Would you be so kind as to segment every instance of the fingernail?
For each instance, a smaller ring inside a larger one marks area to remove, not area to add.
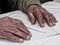
[[[54,21],[53,24],[54,27],[56,25]]]
[[[53,24],[54,27],[56,24]]]
[[[59,22],[57,21],[56,19],[55,23]]]
[[[54,26],[52,25],[54,24],[50,23],[50,27]]]
[[[44,27],[44,24],[41,24],[41,27]]]
[[[26,40],[30,40],[30,35],[29,37],[28,35]]]
[[[31,37],[32,37],[32,35],[30,31],[28,35]]]
[[[20,39],[20,42],[23,43],[25,41],[22,39]]]

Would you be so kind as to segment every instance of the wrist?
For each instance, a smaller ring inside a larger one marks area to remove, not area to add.
[[[30,9],[34,9],[39,5],[33,4],[31,5],[29,5],[27,9],[29,10]]]

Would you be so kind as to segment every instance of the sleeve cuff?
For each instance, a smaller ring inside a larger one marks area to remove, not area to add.
[[[27,11],[28,6],[33,4],[40,5],[41,5],[40,1],[38,0],[24,0],[23,4],[23,8],[24,12],[28,12]]]

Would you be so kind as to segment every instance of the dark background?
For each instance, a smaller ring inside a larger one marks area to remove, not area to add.
[[[2,11],[2,13],[5,13],[11,11],[9,5],[8,4],[8,0],[0,0],[0,8]],[[40,0],[41,3],[46,3],[44,2],[53,1],[51,0]]]
[[[40,0],[41,3],[44,3],[50,1],[54,1],[52,0]]]
[[[2,13],[9,12],[10,10],[8,3],[8,0],[0,0],[0,8],[2,11]]]

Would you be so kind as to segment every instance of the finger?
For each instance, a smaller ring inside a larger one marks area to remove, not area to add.
[[[29,36],[32,37],[32,35],[30,31],[28,30],[24,24],[20,25],[22,24],[18,24],[18,29],[20,30]]]
[[[54,22],[53,20],[51,15],[50,17],[51,13],[50,15],[49,12],[43,8],[41,9],[43,10],[41,10],[44,17],[48,25],[51,27],[56,24]]]
[[[26,27],[23,23],[22,21],[16,19],[12,20],[12,22],[14,24],[13,27],[16,26],[16,28],[18,28],[20,31],[24,32],[26,34],[29,36],[32,37],[32,35],[31,32]],[[15,24],[14,23],[15,23]]]
[[[29,19],[32,24],[35,24],[36,22],[36,20],[33,13],[29,11],[28,14]]]
[[[1,34],[3,39],[5,39],[15,42],[20,42],[21,43],[25,41],[21,38],[17,36],[16,36],[13,34],[9,32],[3,31],[4,32],[0,32],[0,34]]]
[[[49,14],[49,16],[53,26],[55,26],[56,25],[54,19],[53,21],[53,17]]]
[[[57,21],[54,15],[50,13],[51,17],[52,17],[54,22],[57,23]]]
[[[5,18],[4,21],[5,22],[7,23],[4,23],[4,26],[9,26],[18,28],[19,30],[27,34],[31,37],[33,35],[31,33],[26,27],[23,23],[23,22],[17,19],[15,19],[8,17],[3,17]],[[9,22],[8,20],[8,24],[6,20],[7,20],[7,19],[11,21]]]
[[[16,35],[17,35],[22,38],[26,40],[29,40],[31,38],[29,36],[24,33],[20,31],[16,28],[12,27],[2,27],[4,28],[0,27],[1,28],[5,31],[7,31]]]
[[[41,27],[44,27],[44,21],[41,11],[38,9],[33,10],[36,11],[34,13],[36,18],[37,18],[38,21]]]
[[[43,14],[46,21],[48,25],[48,26],[52,27],[53,25],[50,19],[50,17],[48,13],[45,13]]]
[[[3,31],[4,30],[0,28],[0,39],[4,39],[4,37],[2,35]]]
[[[0,39],[4,38],[3,37],[0,32]]]

